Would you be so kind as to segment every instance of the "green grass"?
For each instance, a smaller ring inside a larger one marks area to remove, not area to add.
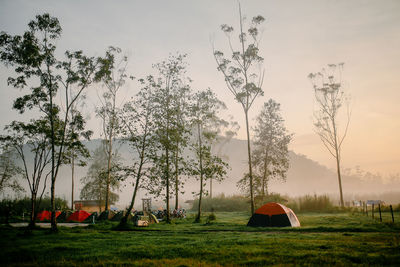
[[[117,223],[101,223],[84,228],[74,228],[70,229],[61,227],[59,234],[51,234],[45,229],[35,230],[30,234],[25,234],[24,229],[15,229],[5,226],[0,227],[0,265],[21,266],[115,266],[123,265],[138,266],[227,266],[246,265],[250,266],[279,265],[393,265],[400,265],[400,224],[382,223],[360,214],[297,214],[303,227],[299,228],[253,228],[245,226],[250,216],[246,213],[216,212],[217,220],[206,224],[206,213],[202,223],[193,223],[194,215],[189,214],[188,219],[176,220],[170,225],[162,223],[145,228],[132,228],[132,231],[117,231],[113,230]]]

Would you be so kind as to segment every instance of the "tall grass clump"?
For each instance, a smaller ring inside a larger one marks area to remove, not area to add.
[[[269,193],[268,195],[262,196],[256,196],[255,198],[255,202],[256,208],[258,208],[269,202],[274,202],[286,205],[288,203],[288,199],[290,199],[286,196],[282,196],[281,194],[277,193]]]
[[[314,194],[316,195],[307,195],[299,197],[296,198],[291,200],[287,205],[296,212],[331,212],[335,210],[334,204],[333,203],[329,196],[325,195],[318,195]]]

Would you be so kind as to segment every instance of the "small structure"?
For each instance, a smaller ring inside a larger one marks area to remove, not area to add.
[[[105,209],[105,203],[104,201],[96,200],[76,200],[78,201],[74,201],[74,204],[75,210],[84,210],[88,212],[100,212]]]
[[[369,206],[373,206],[371,205],[378,206],[380,203],[381,205],[385,203],[381,200],[367,200],[366,205]]]
[[[151,203],[151,198],[143,198],[142,200],[142,204],[143,212],[146,212],[151,213],[152,206]]]

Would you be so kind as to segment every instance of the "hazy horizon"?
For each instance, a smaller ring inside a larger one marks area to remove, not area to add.
[[[400,2],[396,1],[247,1],[242,3],[243,12],[249,18],[256,15],[263,15],[266,19],[259,53],[265,58],[266,77],[263,86],[265,95],[256,101],[254,107],[250,112],[252,119],[257,115],[263,103],[271,98],[280,103],[286,126],[295,135],[290,148],[294,151],[329,167],[334,167],[334,160],[324,148],[317,135],[313,133],[312,115],[314,103],[312,87],[306,76],[311,72],[317,72],[327,64],[345,62],[344,75],[347,91],[352,97],[352,116],[348,135],[343,146],[343,168],[359,166],[363,169],[384,174],[399,173],[400,147],[396,137],[400,129],[400,109],[397,103],[399,98],[400,66]],[[232,114],[241,127],[237,137],[245,140],[244,116],[241,108],[228,92],[221,74],[217,71],[211,48],[210,39],[214,40],[215,47],[225,49],[227,45],[224,34],[219,30],[222,23],[238,26],[238,11],[236,0],[191,2],[185,1],[154,1],[150,2],[128,1],[113,2],[107,1],[70,1],[66,2],[44,1],[0,1],[0,30],[13,34],[20,34],[27,29],[27,24],[35,15],[47,12],[59,19],[64,32],[58,43],[57,53],[61,55],[63,51],[81,49],[89,56],[101,56],[109,45],[120,47],[129,57],[129,72],[134,76],[140,78],[152,72],[151,65],[167,57],[169,53],[179,52],[188,54],[188,76],[194,80],[192,87],[196,89],[212,88],[227,105],[227,114]],[[20,94],[18,90],[7,86],[6,77],[13,73],[1,65],[0,70],[0,129],[14,119],[22,119],[11,108],[13,99]],[[97,92],[102,86],[94,85],[89,89],[86,114],[91,116],[88,125],[98,135],[99,122],[93,114],[93,107],[97,102]],[[139,88],[136,82],[129,82],[120,100],[129,99]]]

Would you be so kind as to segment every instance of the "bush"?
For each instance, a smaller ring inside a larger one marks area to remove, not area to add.
[[[216,215],[213,213],[212,213],[208,216],[208,220],[211,221],[215,221],[216,219]]]

